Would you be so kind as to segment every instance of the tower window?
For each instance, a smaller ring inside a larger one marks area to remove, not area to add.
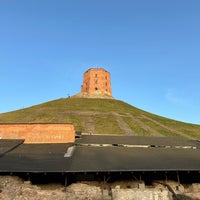
[[[105,76],[105,80],[107,80],[107,76]]]
[[[95,90],[97,91],[98,89],[96,86]]]
[[[95,84],[99,83],[97,82],[99,81],[95,80]]]
[[[98,76],[96,73],[95,75],[96,79]]]

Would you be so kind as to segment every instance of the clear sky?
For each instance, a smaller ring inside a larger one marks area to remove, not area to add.
[[[195,0],[0,0],[0,113],[16,110],[59,98],[63,98],[80,92],[83,79],[83,73],[90,68],[102,67],[111,73],[113,96],[117,99],[122,100],[138,108],[163,116],[181,121],[200,124],[200,0]]]

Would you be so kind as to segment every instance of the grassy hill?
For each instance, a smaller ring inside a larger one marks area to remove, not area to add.
[[[122,101],[110,99],[98,99],[76,98],[62,98],[23,109],[11,112],[0,114],[0,123],[15,123],[38,122],[43,123],[47,122],[66,123],[73,123],[75,127],[76,131],[87,132],[91,132],[97,134],[123,134],[128,135],[151,136],[170,136],[181,137],[189,139],[200,139],[200,125],[189,124],[169,119],[152,114],[134,107]]]

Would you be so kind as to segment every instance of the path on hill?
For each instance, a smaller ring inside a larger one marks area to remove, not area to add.
[[[83,116],[84,122],[85,131],[88,133],[96,133],[95,126],[95,122],[93,118],[93,116],[97,115],[101,116],[106,115],[112,115],[116,120],[120,129],[122,130],[125,135],[137,135],[137,133],[133,131],[125,121],[124,121],[122,116],[125,116],[113,111],[109,112],[88,111],[65,111],[58,116],[56,120],[57,120],[67,114],[71,114]],[[130,118],[136,123],[143,129],[147,131],[153,136],[163,136],[160,132],[151,127],[137,117],[129,113],[127,113],[126,116]],[[165,125],[147,116],[143,115],[141,115],[141,118],[146,119],[163,128],[177,135],[179,135],[185,138],[190,139],[196,139],[186,134]]]
[[[95,133],[95,123],[91,116],[87,115],[86,117],[85,115],[85,128],[87,132],[91,134],[94,133]]]
[[[95,128],[95,123],[93,119],[92,120],[92,116],[99,115],[113,115],[115,117],[119,127],[124,133],[126,135],[136,135],[132,129],[129,126],[122,118],[121,115],[116,112],[110,111],[112,112],[106,112],[88,111],[66,111],[62,113],[62,118],[64,114],[71,114],[84,116],[84,121],[85,129],[87,133],[96,133]],[[60,118],[61,118],[61,116],[58,116],[58,118],[56,120]]]
[[[194,140],[196,139],[188,135],[174,129],[162,124],[159,122],[155,120],[144,115],[142,115],[142,117],[147,119],[156,124],[172,132],[173,133],[177,134],[183,137],[189,139],[193,139]]]
[[[149,126],[147,125],[139,119],[133,116],[132,114],[128,113],[127,114],[128,118],[129,117],[134,121],[142,128],[147,131],[150,132],[152,136],[164,136],[161,134],[160,133]]]
[[[136,135],[126,122],[124,122],[124,121],[121,116],[121,115],[115,112],[111,112],[116,118],[119,126],[121,130],[123,130],[125,133],[125,135]]]
[[[77,115],[84,116],[83,124],[84,124],[85,131],[88,133],[95,133],[95,123],[93,119],[92,120],[92,116],[93,116],[99,113],[100,112],[86,111],[64,111],[66,112],[62,112],[56,119],[56,121],[58,121],[64,117],[65,115],[72,114]]]

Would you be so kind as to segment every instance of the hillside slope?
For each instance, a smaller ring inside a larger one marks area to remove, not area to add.
[[[36,122],[44,123],[48,122],[65,123],[73,123],[75,127],[76,131],[98,134],[123,134],[128,135],[151,136],[168,136],[181,137],[189,139],[200,139],[200,125],[189,124],[169,119],[152,114],[134,107],[122,101],[110,99],[98,99],[76,98],[63,98],[37,105],[27,108],[11,112],[0,114],[0,123],[24,123],[31,122],[38,123]]]

